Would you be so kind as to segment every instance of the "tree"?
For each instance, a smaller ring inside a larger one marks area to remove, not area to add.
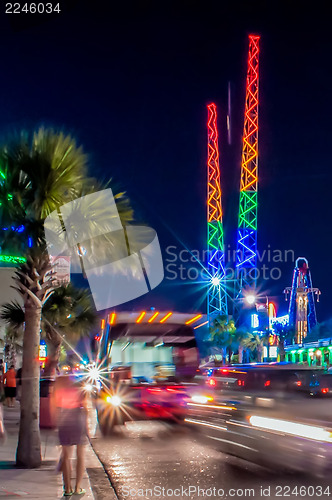
[[[86,156],[71,137],[52,130],[41,128],[31,135],[21,134],[0,151],[1,178],[0,187],[0,195],[3,202],[1,213],[2,224],[7,223],[16,228],[24,227],[22,232],[8,231],[6,238],[6,249],[19,244],[17,234],[21,235],[21,245],[26,249],[29,241],[31,249],[27,251],[27,262],[19,267],[16,273],[15,284],[16,288],[23,297],[24,307],[24,324],[21,413],[19,439],[16,458],[17,464],[27,467],[38,467],[41,462],[39,425],[39,365],[37,361],[40,337],[42,309],[53,290],[51,267],[44,240],[44,220],[53,210],[58,210],[64,204],[100,188],[97,182],[87,176],[87,167]],[[121,220],[126,223],[132,219],[132,212],[125,196],[121,193],[115,196]]]
[[[237,350],[240,342],[239,337],[235,324],[234,319],[229,317],[225,315],[218,315],[213,321],[211,331],[211,338],[212,344],[221,350],[223,362],[228,356],[228,362],[230,363],[232,358],[232,354]]]
[[[38,467],[41,462],[41,449],[39,425],[39,383],[40,371],[38,355],[40,340],[40,321],[42,308],[53,291],[52,269],[46,251],[32,250],[27,256],[27,262],[19,266],[15,273],[15,289],[23,296],[25,326],[23,342],[22,387],[19,438],[16,459],[17,466]]]
[[[293,340],[295,334],[294,329],[293,329],[285,322],[281,322],[275,321],[273,325],[273,329],[278,338],[279,347],[279,351],[280,361],[284,361],[285,357],[285,352],[284,345],[286,340]]]
[[[252,360],[254,360],[261,363],[263,342],[261,337],[258,334],[250,333],[242,340],[242,344],[244,348],[249,350],[251,354]]]
[[[90,292],[84,289],[79,289],[70,284],[55,289],[53,293],[45,303],[42,309],[41,324],[41,334],[46,340],[48,347],[48,355],[44,373],[45,377],[53,377],[57,366],[59,362],[61,348],[64,342],[70,344],[77,341],[81,337],[90,333],[92,328],[96,325],[98,316],[94,306]],[[10,326],[14,330],[22,328],[24,321],[24,311],[20,304],[16,302],[3,304],[1,316]]]

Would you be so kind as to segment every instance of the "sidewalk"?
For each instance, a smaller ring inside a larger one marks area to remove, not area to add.
[[[41,498],[50,500],[63,498],[62,478],[62,474],[55,474],[55,469],[60,453],[60,447],[58,447],[57,432],[54,430],[41,430],[42,452],[42,464],[40,468],[36,469],[24,469],[16,468],[15,463],[15,457],[18,437],[19,423],[19,406],[17,402],[16,408],[4,408],[4,421],[7,437],[5,442],[0,441],[0,498],[12,499],[20,497],[39,499]],[[92,446],[88,446],[86,452],[86,467],[94,469],[101,466],[91,447]],[[73,499],[83,498],[86,500],[91,500],[95,498],[92,491],[88,475],[86,472],[81,486],[88,492],[83,497],[73,496]],[[73,470],[75,465],[73,462]]]

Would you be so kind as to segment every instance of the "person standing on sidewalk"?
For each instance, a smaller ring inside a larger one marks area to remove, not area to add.
[[[16,390],[16,375],[14,367],[12,364],[5,374],[4,376],[5,394],[7,405],[7,406],[12,408],[15,406]]]
[[[85,469],[84,457],[85,451],[84,447],[88,442],[87,405],[86,394],[83,390],[81,383],[77,382],[73,375],[60,376],[56,380],[54,390],[55,403],[57,410],[57,424],[59,436],[59,440],[62,447],[61,461],[62,461],[61,467],[63,475],[64,489],[64,496],[78,495],[82,495],[87,492],[81,488],[81,484]],[[76,482],[74,492],[71,486],[71,458],[73,446],[76,446],[77,461],[76,464]]]
[[[4,395],[3,380],[3,372],[4,372],[2,359],[0,359],[0,440],[5,438],[5,432],[3,418],[3,414],[2,403]]]
[[[4,397],[4,387],[3,382],[4,370],[3,361],[4,360],[0,359],[0,403],[1,403]]]

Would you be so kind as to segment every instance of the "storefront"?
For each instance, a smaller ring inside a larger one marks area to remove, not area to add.
[[[332,339],[325,339],[314,342],[295,345],[285,347],[286,355],[285,360],[289,362],[305,364],[309,366],[322,366],[328,368],[332,365]]]

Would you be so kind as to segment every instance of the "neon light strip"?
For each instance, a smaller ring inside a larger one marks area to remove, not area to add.
[[[141,311],[141,313],[136,320],[136,323],[140,323],[143,319],[145,317],[146,313],[144,310],[142,313]]]
[[[116,313],[112,313],[110,317],[110,325],[113,325],[115,322],[116,317]]]
[[[160,323],[163,323],[174,313],[170,312],[164,316],[160,321]]]
[[[148,321],[148,323],[152,323],[154,320],[159,314],[159,312],[155,312]]]
[[[196,321],[201,318],[202,318],[203,315],[201,314],[199,314],[197,315],[184,323],[187,325],[188,325]]]
[[[0,255],[0,262],[13,263],[13,264],[24,263],[26,262],[26,258],[22,257],[16,256]]]

